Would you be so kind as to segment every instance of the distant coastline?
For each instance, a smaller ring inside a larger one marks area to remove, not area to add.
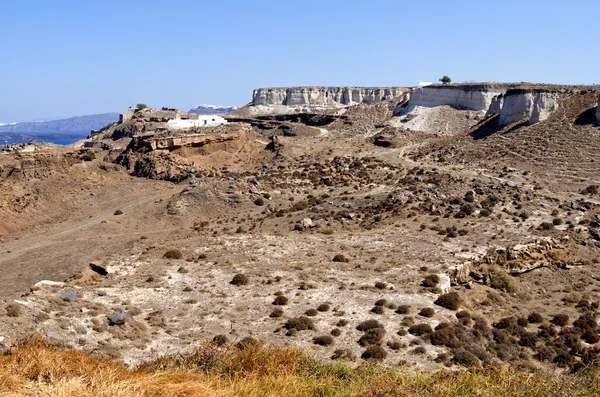
[[[14,132],[6,133],[0,133],[0,145],[11,144],[30,141],[47,142],[62,145],[67,145],[86,138],[90,131],[79,131],[64,133],[66,132],[48,131],[47,132],[25,133]]]

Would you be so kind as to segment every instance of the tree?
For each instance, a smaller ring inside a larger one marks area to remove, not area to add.
[[[443,77],[438,80],[441,82],[443,83],[441,84],[447,84],[451,83],[452,80],[451,79],[449,76],[444,75]]]
[[[140,110],[146,108],[147,106],[147,105],[143,103],[139,103],[136,105],[136,109]]]

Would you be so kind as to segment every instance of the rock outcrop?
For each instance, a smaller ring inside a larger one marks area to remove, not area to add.
[[[410,92],[410,89],[401,87],[290,87],[286,88],[260,88],[254,90],[252,104],[254,106],[259,106],[274,107],[283,106],[295,108],[330,108],[350,106],[362,103],[370,103],[388,100],[403,96]]]
[[[600,98],[599,96],[598,102],[598,106],[596,112],[596,119],[598,124],[600,124]]]
[[[437,85],[432,86],[420,87],[414,89],[410,99],[409,106],[413,108],[418,106],[423,107],[434,107],[446,105],[460,109],[480,111],[488,111],[494,100],[501,94],[506,92],[507,88],[500,86],[468,85],[455,85],[451,86]]]
[[[501,108],[499,122],[502,125],[506,125],[521,121],[532,124],[545,120],[558,108],[558,103],[559,93],[547,92],[535,90],[524,90],[516,89],[514,90],[509,90],[504,96]]]

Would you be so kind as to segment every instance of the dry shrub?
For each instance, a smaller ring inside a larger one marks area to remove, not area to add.
[[[212,342],[218,346],[222,346],[228,343],[228,339],[226,335],[222,335],[222,334],[220,335],[215,335],[217,336],[213,337]]]
[[[252,337],[245,337],[242,339],[235,345],[237,349],[242,350],[244,350],[250,348],[255,348],[259,346],[260,346],[260,342],[254,338]]]
[[[338,262],[345,263],[349,262],[349,259],[345,256],[342,254],[336,254],[332,259],[333,262]]]
[[[405,315],[403,314],[408,314],[410,310],[410,306],[408,305],[399,305],[395,312],[395,313]]]
[[[516,284],[512,278],[504,269],[498,266],[494,266],[490,268],[490,285],[492,288],[510,293],[516,292],[517,288]]]
[[[383,325],[376,320],[372,319],[361,322],[356,328],[356,329],[363,332],[376,328],[383,328]]]
[[[164,258],[169,259],[183,259],[184,255],[183,254],[180,250],[174,249],[176,250],[171,250],[167,251],[164,255]]]
[[[374,306],[371,310],[370,312],[379,315],[384,314],[385,310],[382,306]]]
[[[462,365],[466,367],[475,367],[479,366],[479,360],[476,355],[467,350],[460,348],[455,351],[453,355],[453,360],[457,363]]]
[[[421,284],[424,287],[431,288],[436,287],[440,280],[439,276],[434,274],[432,274],[425,277]]]
[[[324,335],[313,338],[313,343],[317,345],[324,346],[329,346],[333,344],[334,340],[332,336],[327,335]]]
[[[361,346],[377,345],[381,344],[383,338],[386,332],[384,328],[373,328],[365,332],[360,338],[357,343]]]
[[[533,312],[529,314],[528,318],[527,318],[529,323],[534,324],[542,323],[543,322],[543,318],[542,315],[536,312]]]
[[[411,334],[416,336],[420,336],[429,335],[433,333],[433,330],[429,324],[423,324],[417,324],[410,327],[408,331]]]
[[[19,317],[21,313],[21,307],[19,304],[15,303],[11,303],[6,306],[6,315],[9,317]]]
[[[318,311],[314,309],[310,308],[312,309],[308,309],[304,314],[307,316],[313,317],[318,315]]]
[[[287,329],[296,329],[297,331],[310,330],[314,330],[315,326],[313,322],[310,318],[303,316],[298,317],[289,319],[284,326]]]
[[[551,321],[554,324],[558,326],[564,326],[568,325],[569,321],[569,316],[565,314],[558,314],[554,315]]]
[[[330,310],[330,305],[326,303],[322,304],[320,304],[317,308],[318,311],[321,312],[326,312]]]
[[[283,309],[277,307],[273,309],[269,316],[271,318],[278,318],[282,317],[284,312]]]
[[[458,292],[451,292],[444,294],[440,295],[434,303],[435,304],[450,310],[458,310],[461,303],[461,298]]]
[[[282,295],[278,295],[272,303],[274,305],[283,306],[288,304],[289,299],[286,297]]]
[[[418,314],[424,317],[429,318],[433,317],[435,314],[435,310],[432,308],[423,308]]]
[[[376,345],[371,345],[362,353],[361,358],[365,360],[381,361],[385,359],[387,357],[387,353],[383,347]]]
[[[249,279],[246,275],[242,274],[236,274],[230,282],[230,284],[237,286],[243,285],[247,285],[249,283]]]

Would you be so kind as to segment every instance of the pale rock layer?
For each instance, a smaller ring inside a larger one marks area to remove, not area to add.
[[[500,113],[499,124],[506,125],[521,121],[532,124],[545,120],[558,108],[558,100],[559,96],[557,93],[539,92],[521,92],[505,95]]]
[[[364,103],[372,103],[404,96],[410,91],[408,88],[396,87],[290,87],[286,88],[260,88],[254,90],[252,105],[256,106],[279,107],[277,106],[298,107],[331,108],[349,106]]]

